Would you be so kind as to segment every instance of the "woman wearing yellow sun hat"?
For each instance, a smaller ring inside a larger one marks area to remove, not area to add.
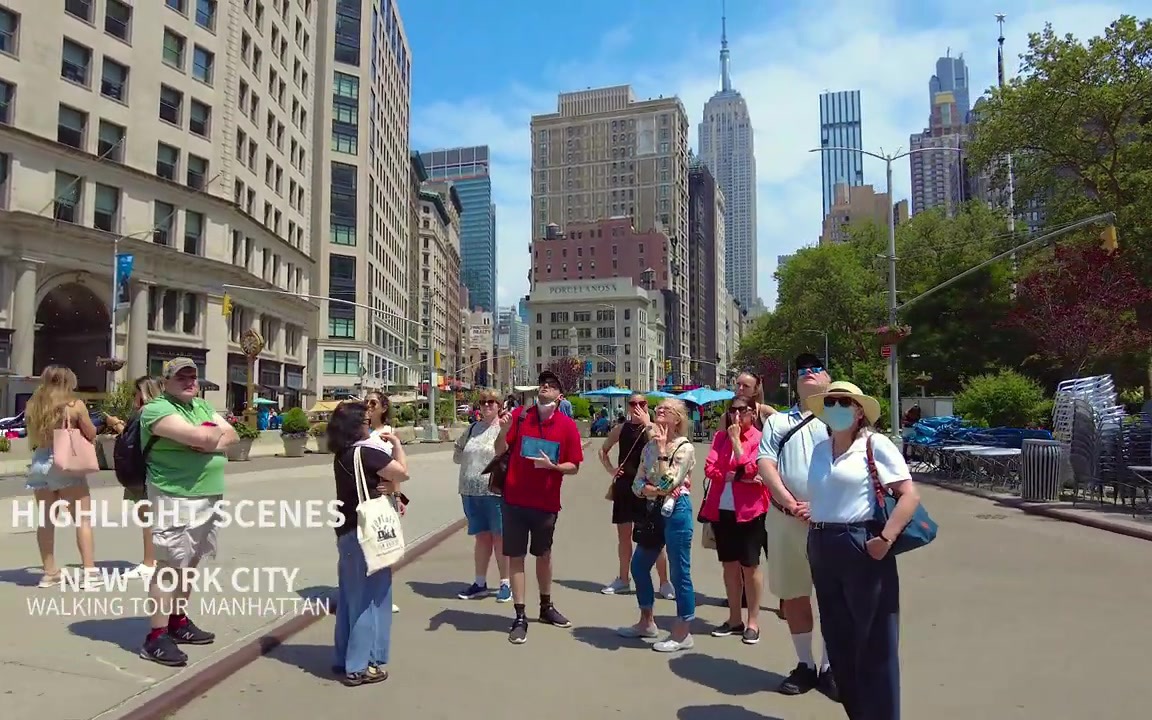
[[[890,439],[870,429],[882,414],[879,402],[848,381],[831,382],[825,391],[807,398],[806,408],[829,427],[832,435],[814,448],[809,475],[810,515],[808,554],[820,613],[821,629],[840,696],[849,718],[880,718],[898,720],[900,713],[899,658],[898,646],[899,580],[895,555],[888,552],[919,506],[919,494],[903,455]],[[877,512],[877,487],[892,491],[898,501],[886,520]]]

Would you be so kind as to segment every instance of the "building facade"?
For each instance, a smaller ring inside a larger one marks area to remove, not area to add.
[[[497,380],[494,349],[495,345],[495,330],[492,313],[476,307],[469,313],[466,355],[466,361],[461,370],[464,381],[474,387],[494,387]]]
[[[534,377],[530,371],[529,356],[529,332],[527,324],[521,321],[517,308],[501,308],[497,317],[496,344],[498,367],[501,388],[530,384]]]
[[[421,300],[419,305],[423,324],[420,361],[425,373],[430,365],[434,365],[437,387],[446,388],[459,371],[457,347],[460,341],[459,322],[459,298],[460,270],[459,233],[461,204],[454,185],[445,182],[427,181],[420,192],[420,222],[417,230],[418,248],[414,254],[418,261],[417,279]]]
[[[936,73],[929,79],[928,98],[930,105],[934,104],[939,93],[946,92],[952,93],[956,103],[956,109],[959,121],[964,124],[968,124],[971,108],[969,70],[962,54],[955,58],[950,56],[950,51],[946,56],[939,58],[936,64]]]
[[[745,308],[759,305],[757,266],[757,190],[754,133],[746,101],[732,86],[725,18],[721,50],[721,88],[704,106],[702,120],[698,127],[698,147],[701,161],[706,165],[725,197],[725,272],[728,290]]]
[[[862,222],[871,222],[886,230],[888,226],[888,213],[892,211],[896,224],[904,223],[909,217],[907,200],[901,200],[893,207],[888,193],[877,193],[871,185],[851,186],[844,184],[837,184],[834,189],[834,201],[829,213],[823,221],[820,244],[840,242],[850,239],[850,226]]]
[[[848,149],[863,150],[860,90],[821,93],[819,97],[820,129],[821,165],[823,217],[827,218],[836,199],[835,191],[836,185],[859,186],[864,184],[863,155]],[[828,148],[845,148],[845,150],[836,150]]]
[[[460,224],[460,236],[463,282],[468,286],[473,305],[490,312],[496,309],[497,266],[496,259],[496,208],[492,201],[492,184],[490,174],[489,148],[485,146],[446,149],[423,153],[422,158],[431,178],[451,180],[456,187],[463,209]]]
[[[316,387],[323,398],[337,398],[369,388],[396,390],[414,387],[419,379],[420,322],[412,271],[412,162],[409,144],[411,55],[398,8],[394,2],[377,3],[366,0],[337,0],[313,4],[319,10],[315,91],[312,98],[312,146],[318,154],[311,161],[313,212],[311,230],[318,263],[314,284],[323,298],[316,351],[318,360]]]
[[[665,372],[663,291],[640,288],[625,277],[595,280],[560,281],[535,284],[527,303],[531,324],[530,353],[531,373],[534,377],[556,359],[575,356],[589,372],[585,374],[583,389],[565,389],[570,393],[615,385],[646,391],[662,385]]]
[[[0,247],[0,364],[8,374],[1,382],[4,412],[13,413],[30,395],[36,376],[49,364],[64,364],[75,370],[82,391],[103,392],[112,383],[161,370],[165,361],[185,355],[199,364],[205,398],[218,408],[237,408],[246,401],[247,362],[239,346],[240,334],[252,328],[262,333],[266,345],[253,366],[260,393],[289,406],[305,403],[310,332],[316,317],[316,305],[288,293],[308,294],[315,263],[305,232],[309,226],[308,175],[310,125],[305,108],[312,89],[316,17],[294,3],[256,14],[251,7],[210,3],[54,3],[52,9],[26,0],[11,0],[0,12]],[[232,317],[222,317],[224,284],[282,291],[284,295],[238,291]],[[132,256],[130,281],[113,290],[116,253]],[[274,87],[269,106],[254,109],[252,90]],[[272,60],[294,71],[275,75]]]
[[[725,249],[725,202],[723,194],[705,165],[697,163],[690,169],[689,180],[690,210],[689,258],[690,276],[693,290],[690,300],[690,324],[692,328],[690,348],[692,384],[718,387],[723,379],[720,369],[726,307],[731,299],[727,291],[724,273]]]
[[[950,90],[935,94],[930,114],[929,125],[922,133],[910,135],[910,150],[914,152],[909,157],[911,180],[911,211],[913,215],[934,208],[942,208],[948,216],[952,216],[964,201],[971,199],[966,159],[964,153],[968,137],[968,125],[962,120],[965,116],[955,95]]]
[[[665,289],[672,287],[669,269],[670,240],[662,231],[654,230],[637,233],[630,218],[613,218],[595,222],[570,224],[566,233],[554,224],[547,227],[544,236],[532,243],[531,283],[568,280],[605,279],[617,277],[629,278],[638,287],[645,282],[646,273],[650,273],[652,288]]]
[[[675,97],[636,101],[629,85],[559,94],[557,112],[532,117],[532,204],[534,237],[544,237],[551,223],[566,231],[573,223],[591,223],[610,218],[629,218],[632,226],[642,233],[657,231],[669,238],[665,267],[653,268],[655,274],[668,276],[665,304],[669,356],[675,358],[675,372],[686,375],[687,366],[679,363],[689,355],[687,242],[688,228],[688,119],[681,101]]]

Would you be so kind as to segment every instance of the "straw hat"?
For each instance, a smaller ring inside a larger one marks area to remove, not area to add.
[[[824,392],[810,396],[806,402],[806,408],[821,420],[825,409],[824,400],[827,396],[838,397],[846,396],[852,399],[861,406],[868,421],[874,424],[881,417],[881,408],[879,402],[874,398],[863,393],[858,386],[850,382],[844,381],[836,381],[829,384]]]

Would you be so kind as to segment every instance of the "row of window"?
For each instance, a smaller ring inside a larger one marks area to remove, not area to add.
[[[302,332],[301,328],[268,315],[260,315],[259,324],[259,331],[265,342],[265,352],[277,353],[280,345],[279,339],[281,326],[284,330],[284,351],[287,356],[294,357],[299,357],[301,348]],[[252,320],[256,317],[256,312],[246,307],[234,305],[229,320],[229,341],[238,344],[244,332],[253,327]]]
[[[252,274],[256,274],[269,283],[293,292],[302,293],[306,291],[303,280],[303,270],[290,262],[282,263],[281,257],[268,248],[262,248],[260,255],[261,259],[258,269],[255,265],[255,240],[238,230],[232,230],[230,252],[232,264],[243,268]]]
[[[103,21],[104,32],[120,40],[130,43],[131,39],[132,13],[132,7],[119,0],[106,0]],[[64,0],[65,12],[91,25],[95,25],[94,0]]]

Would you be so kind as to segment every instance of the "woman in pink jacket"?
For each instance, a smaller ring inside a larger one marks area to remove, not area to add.
[[[729,614],[729,619],[711,632],[715,638],[739,634],[745,644],[757,644],[760,634],[758,622],[762,582],[760,560],[766,540],[765,515],[769,506],[769,493],[757,473],[757,454],[762,432],[755,427],[756,406],[737,396],[731,403],[727,417],[733,420],[728,429],[717,431],[705,464],[705,477],[710,481],[700,514],[701,519],[711,524],[719,560],[722,564]],[[747,622],[742,619],[742,593],[747,595]]]

